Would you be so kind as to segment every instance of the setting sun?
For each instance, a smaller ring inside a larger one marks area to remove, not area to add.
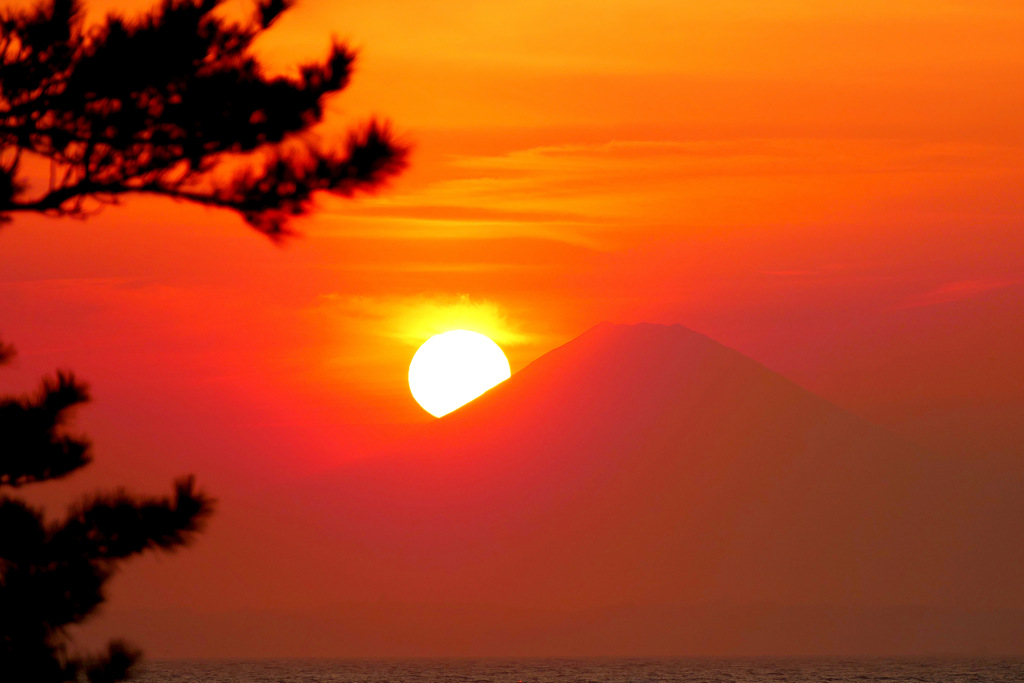
[[[507,359],[499,346],[485,335],[467,330],[453,330],[433,336],[421,345],[411,361],[409,369],[409,385],[414,398],[428,412],[436,417],[440,417],[462,406],[511,376],[510,366]]]

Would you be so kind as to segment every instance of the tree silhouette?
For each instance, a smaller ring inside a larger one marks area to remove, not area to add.
[[[9,495],[0,496],[0,669],[6,682],[37,681],[42,683],[77,680],[82,672],[93,682],[123,680],[140,653],[121,641],[112,641],[105,655],[78,659],[68,654],[65,628],[89,617],[104,600],[104,586],[121,561],[150,549],[172,550],[189,542],[212,511],[212,499],[197,490],[191,477],[176,481],[173,496],[166,498],[137,498],[122,490],[94,495],[71,507],[64,521],[47,523],[39,510]],[[58,373],[53,379],[45,379],[36,396],[0,397],[0,487],[13,487],[60,478],[90,463],[90,442],[64,431],[69,411],[88,400],[87,388],[68,373]],[[6,346],[0,360],[6,362],[13,352]]]
[[[252,20],[245,24],[232,23],[214,13],[221,0],[165,0],[160,8],[132,22],[113,14],[100,26],[86,29],[78,0],[53,0],[31,11],[6,11],[0,19],[0,217],[25,210],[81,218],[129,193],[163,196],[236,211],[255,229],[277,240],[289,232],[288,218],[309,212],[314,192],[325,191],[344,196],[376,187],[405,166],[406,148],[395,143],[386,125],[374,121],[352,132],[340,149],[323,146],[304,133],[323,119],[325,97],[347,86],[355,56],[344,44],[334,42],[325,61],[302,65],[295,77],[268,76],[251,51],[252,43],[294,0],[260,0]],[[28,156],[47,163],[45,188],[35,194],[21,172]]]
[[[355,55],[336,41],[323,62],[302,65],[294,77],[268,76],[251,51],[253,41],[293,4],[292,0],[259,0],[249,22],[234,23],[217,14],[220,0],[165,0],[159,8],[132,21],[112,14],[101,25],[86,27],[78,0],[50,0],[32,9],[0,12],[0,223],[21,211],[84,218],[129,193],[162,196],[235,211],[252,227],[276,241],[291,233],[289,219],[310,212],[315,192],[324,191],[344,196],[374,188],[405,166],[406,149],[394,141],[386,125],[375,121],[353,131],[338,148],[319,145],[308,131],[323,119],[325,98],[346,87]],[[173,550],[190,542],[209,516],[214,502],[188,477],[176,481],[171,497],[136,497],[123,490],[97,494],[73,506],[61,521],[46,521],[42,511],[7,493],[0,495],[0,681],[46,683],[87,679],[95,683],[125,680],[140,652],[118,640],[99,656],[71,654],[67,628],[91,616],[104,599],[104,586],[123,560],[152,549]],[[87,387],[68,372],[59,372],[31,396],[0,396],[0,491],[64,477],[91,462],[89,440],[66,432],[70,412],[89,398]],[[0,343],[0,366],[10,361],[14,349]]]

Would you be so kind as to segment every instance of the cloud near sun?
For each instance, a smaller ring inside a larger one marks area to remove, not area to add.
[[[527,344],[535,341],[534,336],[522,332],[498,303],[484,299],[474,300],[467,294],[449,295],[421,295],[406,297],[347,296],[333,294],[322,297],[320,309],[336,320],[338,324],[348,329],[355,327],[361,328],[367,334],[416,348],[432,335],[455,329],[464,329],[484,334],[503,347]]]
[[[360,207],[328,211],[340,234],[377,239],[504,239],[515,237],[561,242],[602,251],[673,232],[725,231],[770,225],[820,226],[824,222],[856,219],[866,207],[901,196],[907,188],[925,185],[939,193],[953,179],[962,178],[964,168],[985,168],[996,175],[987,182],[1002,185],[1015,167],[1014,151],[988,143],[815,136],[811,138],[757,138],[702,140],[622,140],[592,144],[565,144],[528,147],[487,154],[463,153],[450,159],[443,176],[417,187],[367,198]]]

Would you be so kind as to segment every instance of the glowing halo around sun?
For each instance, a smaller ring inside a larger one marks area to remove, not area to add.
[[[499,346],[485,335],[467,330],[452,330],[431,337],[419,347],[410,364],[409,371],[409,386],[414,399],[428,412],[436,417],[440,417],[462,406],[511,376],[510,364]]]

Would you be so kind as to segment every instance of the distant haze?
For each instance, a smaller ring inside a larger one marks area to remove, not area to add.
[[[1024,652],[1023,544],[1018,542],[1024,508],[1021,481],[912,446],[879,427],[847,413],[742,355],[681,326],[604,324],[542,357],[482,398],[430,425],[391,452],[369,456],[302,485],[304,507],[319,511],[309,532],[342,557],[325,566],[292,567],[305,595],[321,596],[300,608],[253,608],[244,612],[177,610],[110,616],[176,655],[775,654],[989,652]]]
[[[127,197],[84,223],[24,213],[0,227],[0,339],[19,351],[0,376],[3,393],[33,392],[44,374],[68,367],[90,384],[95,401],[75,415],[73,429],[94,439],[96,461],[80,475],[25,491],[55,516],[79,494],[122,485],[141,493],[164,494],[173,478],[190,472],[220,503],[207,531],[184,553],[132,561],[112,583],[102,614],[85,628],[90,643],[124,635],[152,657],[375,654],[993,652],[1024,651],[1021,544],[1024,447],[1024,3],[1018,0],[824,2],[820,0],[449,0],[299,1],[253,47],[269,73],[294,74],[299,65],[324,58],[335,35],[360,51],[350,89],[328,102],[315,139],[342,144],[349,125],[382,116],[413,146],[409,169],[381,193],[349,201],[317,196],[317,213],[294,223],[301,236],[278,249],[230,213],[155,196]],[[489,396],[438,423],[417,405],[407,386],[408,363],[423,340],[451,328],[484,332],[505,350],[515,376]],[[115,10],[133,17],[158,0],[85,0],[90,23]],[[48,166],[24,159],[34,193],[49,182]],[[679,328],[590,328],[602,322],[684,324]],[[249,14],[251,0],[221,4],[234,18]]]

